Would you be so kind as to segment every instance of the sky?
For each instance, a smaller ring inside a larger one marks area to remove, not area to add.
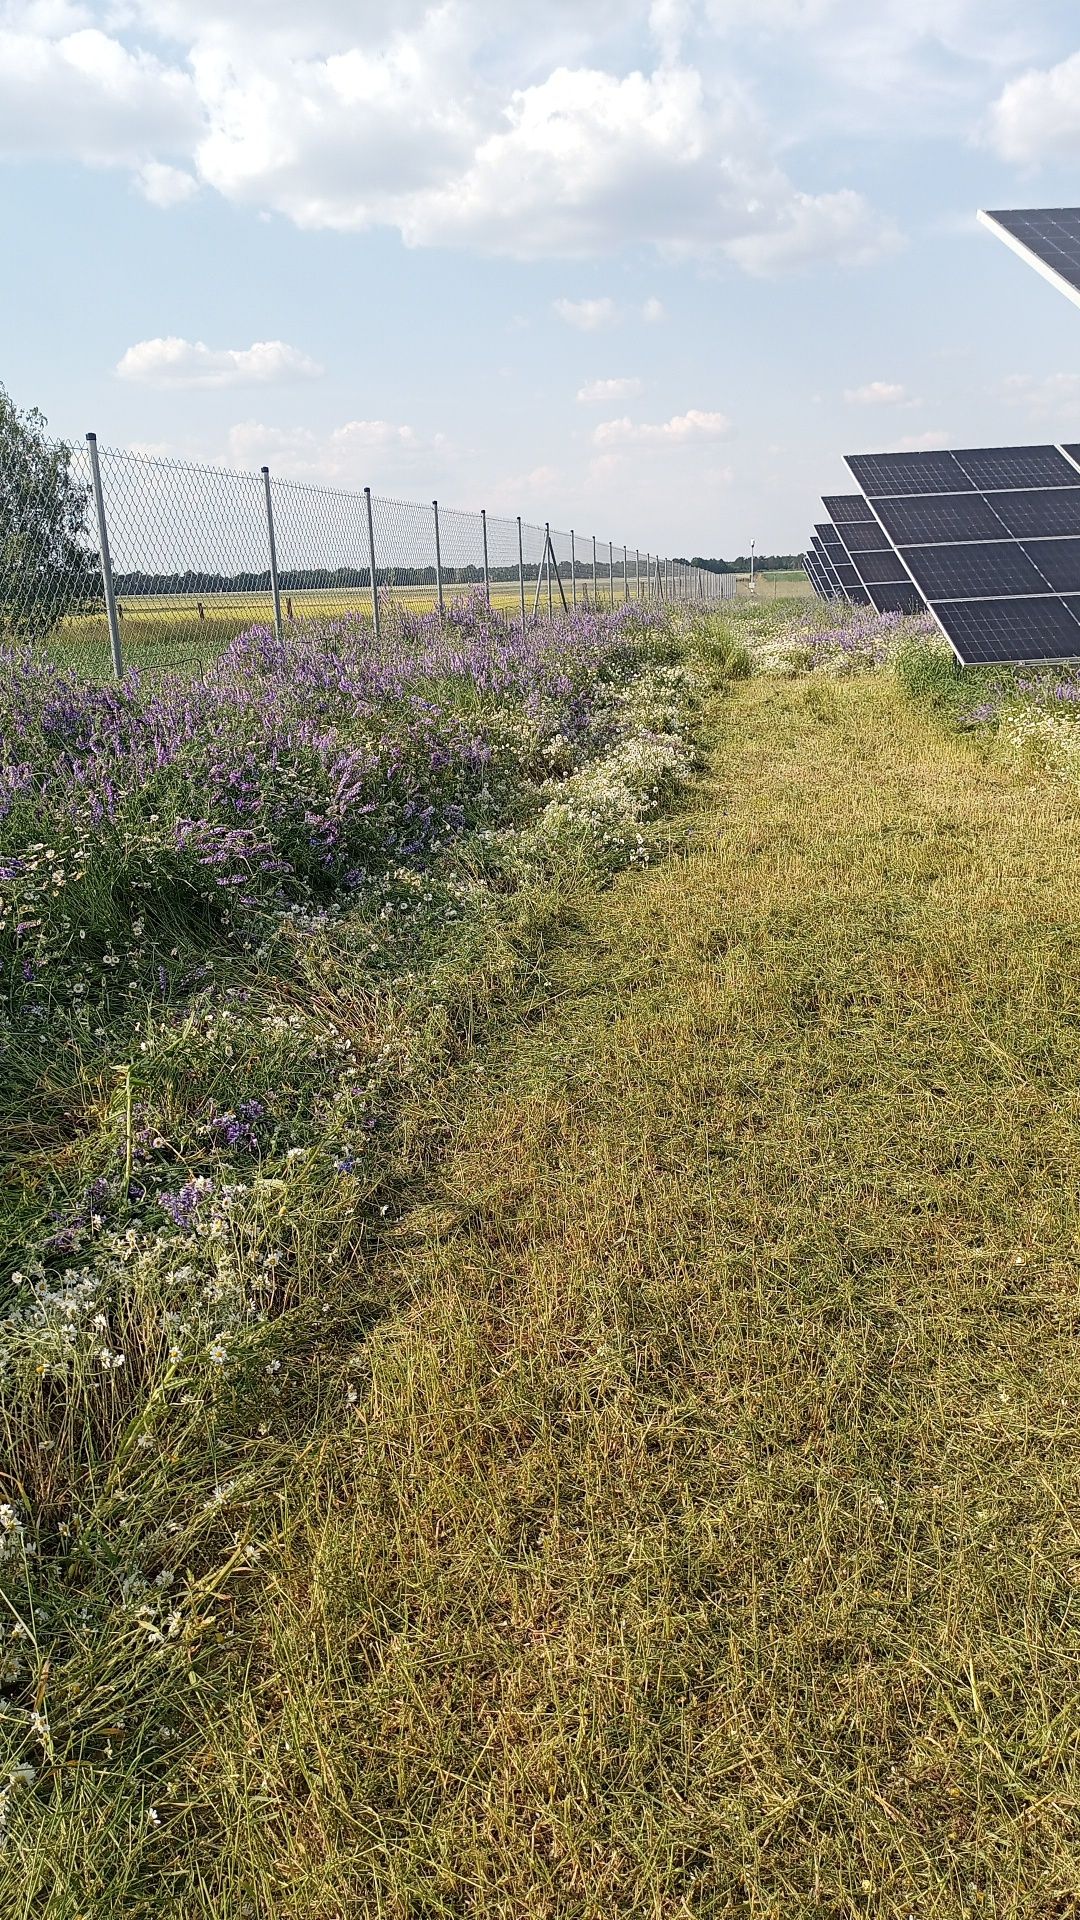
[[[975,222],[977,208],[1080,204],[1080,12],[1068,0],[658,0],[553,0],[529,8],[488,0],[0,0],[0,237],[7,269],[0,309],[0,382],[68,438],[94,428],[103,444],[274,473],[537,520],[657,551],[713,555],[803,549],[825,492],[849,489],[844,452],[1080,440],[1080,312]]]

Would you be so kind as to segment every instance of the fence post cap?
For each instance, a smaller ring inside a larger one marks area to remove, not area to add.
[[[260,470],[263,475],[269,475],[269,466],[264,464]]]
[[[89,442],[96,442],[97,438],[96,432],[88,431],[85,436],[86,440]]]

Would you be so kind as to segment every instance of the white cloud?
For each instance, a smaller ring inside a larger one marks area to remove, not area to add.
[[[1004,381],[1004,397],[1011,403],[1021,407],[1033,417],[1053,419],[1060,423],[1062,416],[1071,417],[1074,421],[1080,413],[1080,374],[1060,373],[1041,378],[1025,375],[1012,375]]]
[[[163,152],[191,151],[201,131],[201,113],[196,89],[189,74],[166,66],[149,52],[128,49],[119,41],[88,25],[52,38],[45,32],[0,27],[0,155],[71,156],[88,164],[140,166]]]
[[[850,405],[897,405],[908,402],[907,389],[901,384],[882,381],[872,381],[860,387],[846,390],[844,394],[844,401]]]
[[[990,110],[985,128],[990,142],[1005,159],[1023,165],[1054,157],[1073,159],[1080,157],[1080,51],[1054,67],[1042,70],[1032,69],[1008,83]]]
[[[616,304],[610,297],[585,298],[576,302],[566,298],[556,299],[553,303],[554,310],[561,319],[571,326],[583,331],[597,331],[616,325],[620,317]]]
[[[792,181],[777,160],[780,144],[725,61],[696,67],[701,11],[685,0],[632,0],[630,22],[649,19],[660,58],[653,70],[612,71],[595,63],[598,48],[618,45],[628,15],[611,0],[554,0],[537,24],[488,0],[405,0],[389,9],[370,0],[315,0],[299,9],[283,0],[267,0],[253,34],[249,8],[231,0],[128,0],[103,12],[112,30],[73,24],[85,17],[59,0],[8,1],[0,34],[0,152],[71,155],[91,165],[127,165],[155,205],[176,204],[191,195],[190,179],[234,202],[281,214],[302,227],[361,232],[377,225],[397,230],[409,245],[457,246],[500,256],[584,258],[644,244],[666,254],[732,258],[752,272],[779,272],[825,258],[862,261],[889,245],[890,229],[852,191],[814,195]],[[659,303],[649,301],[643,317],[660,318]]]
[[[730,430],[730,420],[722,413],[691,409],[662,423],[636,423],[626,416],[601,423],[593,430],[593,444],[606,452],[629,446],[650,446],[660,448],[679,448],[716,441],[724,437]]]
[[[180,168],[154,160],[143,163],[136,175],[136,183],[143,196],[153,205],[166,210],[183,203],[198,193],[198,182],[191,174]]]
[[[172,388],[222,388],[269,385],[318,376],[323,371],[313,359],[283,341],[256,342],[244,349],[210,349],[205,343],[172,336],[144,340],[128,348],[115,369],[121,379]]]
[[[647,299],[642,308],[642,319],[649,325],[658,324],[666,318],[666,310],[661,300],[654,296]]]
[[[277,477],[354,488],[376,482],[384,488],[415,481],[415,468],[422,462],[426,484],[435,477],[434,460],[445,453],[447,443],[441,434],[425,441],[411,426],[377,419],[349,421],[323,434],[307,428],[279,428],[251,420],[238,423],[228,433],[228,453],[231,464],[247,471],[268,463]]]
[[[636,377],[616,377],[605,379],[595,379],[586,383],[577,393],[578,402],[585,405],[609,404],[638,397],[644,390],[642,381]]]
[[[763,278],[810,268],[823,261],[852,266],[865,265],[900,246],[900,234],[891,221],[882,218],[858,192],[846,189],[816,196],[798,193],[779,209],[774,226],[729,242],[727,252],[749,273]]]
[[[910,452],[935,451],[949,448],[954,442],[953,438],[946,430],[932,429],[921,433],[905,436],[898,441],[895,451]]]

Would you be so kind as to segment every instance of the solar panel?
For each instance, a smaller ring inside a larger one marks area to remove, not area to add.
[[[823,503],[831,522],[839,526],[845,523],[863,519],[868,511],[865,496],[861,494],[823,497]]]
[[[908,581],[909,576],[895,550],[890,547],[886,552],[860,552],[857,563],[862,579],[868,588],[877,584]]]
[[[972,544],[958,544],[901,548],[901,557],[919,588],[931,604],[946,600],[1007,597],[1045,593],[1050,585],[1016,542],[1003,541]]]
[[[846,461],[867,498],[890,497],[900,495],[975,491],[974,484],[964,473],[951,453],[906,453],[872,456],[849,456]]]
[[[902,583],[898,582],[876,584],[867,588],[871,603],[879,613],[913,614],[920,611],[925,605],[921,596],[909,579]]]
[[[898,545],[959,540],[1000,539],[1005,529],[995,510],[980,494],[946,494],[879,500],[877,510],[882,526]]]
[[[1024,446],[1011,448],[967,449],[926,456],[896,455],[851,456],[847,462],[854,476],[868,488],[868,508],[896,546],[897,561],[910,585],[916,587],[963,662],[1080,658],[1080,448]],[[889,553],[852,554],[876,604],[892,587]],[[849,551],[856,536],[847,532]]]
[[[894,545],[885,529],[875,519],[868,518],[845,523],[840,530],[848,551],[853,557],[865,552],[890,551]],[[864,501],[864,511],[870,513]]]
[[[1080,535],[1080,486],[1031,492],[997,493],[993,496],[992,508],[1010,534],[1016,537],[1033,536]]]
[[[956,601],[933,610],[962,661],[972,664],[1066,659],[1080,654],[1080,597],[1070,601],[1055,597],[1019,598],[994,601]]]
[[[1024,542],[1023,551],[1053,589],[1060,594],[1080,593],[1080,538],[1058,538],[1046,540],[1028,540]]]
[[[990,492],[996,489],[1026,489],[1075,485],[1078,477],[1077,469],[1056,446],[957,451],[953,457],[979,492]]]
[[[979,220],[1068,297],[1080,304],[1080,208],[1051,208],[1043,209],[980,211]]]

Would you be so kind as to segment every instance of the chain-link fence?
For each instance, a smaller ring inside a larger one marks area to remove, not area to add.
[[[615,606],[624,601],[709,602],[735,597],[736,578],[646,550],[511,519],[277,479],[266,468],[255,474],[104,450],[90,434],[83,446],[44,441],[0,446],[0,634],[49,642],[88,667],[197,666],[249,625],[360,617],[378,625],[391,599],[414,611],[447,611],[454,597],[479,592],[509,620],[526,623],[584,605]]]

